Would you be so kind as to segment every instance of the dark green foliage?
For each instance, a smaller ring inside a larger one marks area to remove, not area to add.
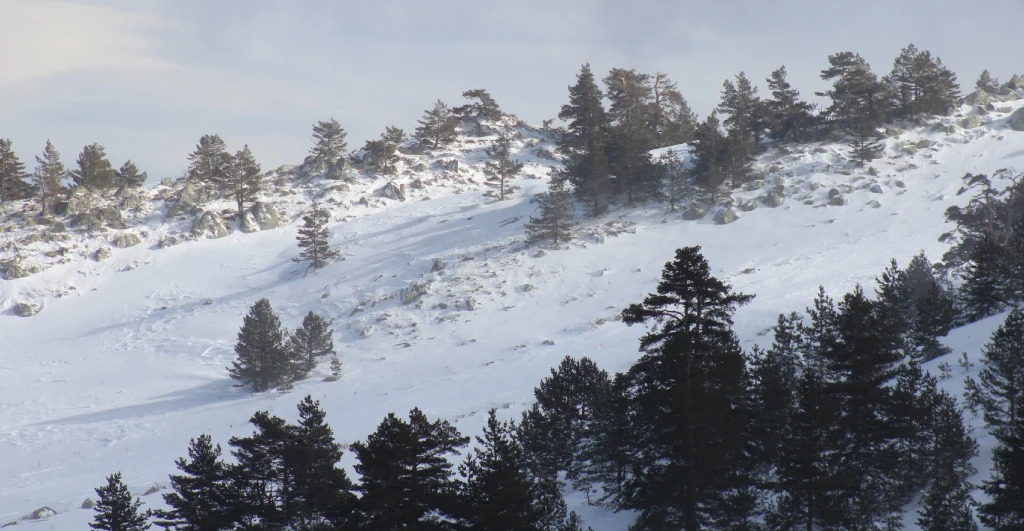
[[[364,529],[448,529],[448,522],[460,514],[459,488],[447,456],[457,455],[469,442],[469,438],[463,436],[446,421],[438,420],[430,422],[420,409],[412,409],[407,423],[392,413],[385,418],[374,433],[368,436],[366,442],[355,442],[350,448],[358,460],[355,469],[363,478],[358,490],[363,494],[357,503],[361,521]]]
[[[991,480],[984,482],[982,490],[991,497],[990,501],[981,505],[980,510],[981,521],[995,531],[1018,531],[1024,528],[1024,441],[1019,437],[1007,437],[993,449],[994,475]]]
[[[655,146],[655,136],[650,126],[652,88],[649,75],[630,70],[615,68],[603,80],[606,87],[605,94],[610,103],[607,115],[611,124],[606,151],[611,169],[616,178],[611,182],[611,191],[618,195],[625,195],[627,202],[632,205],[634,200],[655,196],[658,192],[658,173],[649,152]]]
[[[21,162],[12,148],[12,141],[8,139],[0,139],[0,203],[27,197],[29,190],[29,183],[25,180],[28,176],[25,171],[25,164]]]
[[[991,178],[983,174],[967,174],[963,177],[964,185],[956,195],[973,194],[965,207],[951,206],[945,211],[946,221],[955,223],[956,227],[939,238],[940,242],[949,242],[953,245],[943,256],[944,266],[948,269],[959,269],[969,260],[974,249],[986,234],[999,247],[1005,247],[1012,237],[1014,224],[1024,213],[1024,172],[1008,169],[1000,169],[992,174]]]
[[[956,82],[956,75],[944,67],[939,57],[933,58],[929,50],[920,51],[911,43],[901,53],[894,62],[893,71],[882,80],[894,97],[895,115],[913,118],[923,114],[948,114],[956,104],[959,93],[959,86]]]
[[[127,160],[116,173],[114,177],[114,185],[119,188],[139,188],[144,185],[148,177],[146,172],[140,172],[136,165],[131,160]]]
[[[928,474],[933,478],[925,494],[917,523],[923,531],[977,531],[977,525],[974,519],[973,508],[975,504],[970,494],[972,487],[968,478],[976,472],[970,460],[978,455],[978,445],[969,435],[960,410],[952,396],[941,391],[933,394],[935,402],[929,413],[931,422],[930,433],[931,469]]]
[[[332,118],[326,121],[318,121],[313,127],[313,136],[314,144],[305,160],[304,165],[307,170],[313,173],[317,173],[329,170],[337,164],[338,160],[344,156],[347,145],[346,141],[347,133],[336,119]]]
[[[416,128],[414,135],[421,142],[428,145],[433,149],[446,147],[457,139],[458,117],[439,99],[431,110],[427,110],[423,118],[417,121],[420,125]]]
[[[966,319],[971,323],[999,312],[1007,301],[1005,297],[1006,291],[1005,250],[997,244],[986,233],[975,246],[971,254],[971,259],[966,268],[961,294]]]
[[[408,138],[404,130],[396,126],[387,126],[385,132],[381,134],[383,139],[393,144],[397,145],[405,142]]]
[[[286,520],[280,510],[286,496],[284,454],[284,447],[288,439],[287,423],[281,418],[269,415],[266,411],[258,411],[248,421],[256,428],[254,433],[247,437],[233,437],[228,441],[236,463],[229,468],[232,520],[245,529],[253,529],[263,526],[286,525]]]
[[[990,94],[994,94],[998,93],[1000,87],[997,79],[993,78],[987,69],[983,70],[978,79],[975,86],[977,90],[981,90]]]
[[[90,528],[99,531],[144,531],[150,527],[145,514],[139,511],[142,503],[138,498],[133,499],[127,487],[122,481],[120,472],[107,477],[107,485],[95,489],[98,499],[94,507],[95,513],[94,520],[89,524]]]
[[[39,195],[41,210],[41,215],[46,216],[48,203],[61,191],[61,182],[67,175],[64,165],[60,160],[60,155],[48,138],[42,156],[36,156],[37,167],[32,177]]]
[[[692,178],[683,166],[683,162],[674,151],[668,151],[660,156],[656,162],[660,171],[663,189],[661,194],[669,204],[670,210],[674,212],[679,204],[687,199],[697,196],[698,192]]]
[[[625,504],[627,494],[626,485],[637,451],[633,429],[630,422],[631,404],[626,394],[628,382],[624,375],[617,374],[604,398],[594,403],[590,422],[586,425],[574,456],[579,472],[573,483],[574,488],[585,492],[589,503],[599,503],[618,508]],[[525,441],[528,450],[532,450],[537,446]],[[592,491],[599,493],[595,500],[591,496]],[[535,416],[532,410],[526,414]]]
[[[813,105],[799,99],[799,91],[792,87],[786,78],[787,70],[783,66],[773,72],[767,80],[767,86],[772,95],[772,99],[765,101],[767,125],[769,138],[779,141],[804,141],[812,138],[816,122]]]
[[[335,379],[340,378],[342,368],[342,364],[336,354],[334,354],[331,359],[330,366],[331,372],[331,376]]]
[[[569,103],[562,106],[558,117],[568,123],[559,140],[559,150],[565,159],[565,179],[572,183],[579,198],[585,202],[588,215],[595,216],[603,214],[607,207],[606,196],[610,190],[608,157],[605,151],[608,141],[608,120],[602,101],[602,93],[596,82],[589,65],[585,63],[577,77],[577,83],[569,88]]]
[[[77,160],[77,169],[70,172],[70,176],[75,184],[96,191],[102,191],[115,187],[116,172],[107,157],[103,146],[94,143],[84,147]]]
[[[574,205],[571,194],[567,188],[565,180],[556,175],[551,177],[547,192],[536,197],[540,212],[540,217],[531,217],[526,227],[526,244],[531,245],[549,240],[556,248],[572,239],[574,230],[577,224],[573,221],[574,217]]]
[[[231,159],[227,172],[225,183],[228,187],[230,195],[235,201],[237,206],[240,227],[246,227],[245,205],[255,203],[262,186],[262,171],[248,146],[244,145],[243,149],[238,151]]]
[[[696,116],[679,90],[676,83],[663,73],[659,72],[649,77],[650,91],[651,96],[650,101],[649,122],[648,126],[651,130],[654,138],[654,147],[664,147],[689,142],[696,126]]]
[[[181,474],[169,476],[173,492],[162,495],[171,510],[155,510],[153,514],[157,519],[155,523],[160,527],[177,531],[215,531],[232,529],[234,524],[231,509],[231,494],[228,490],[227,476],[227,467],[221,459],[221,446],[213,444],[209,435],[204,434],[196,439],[191,439],[188,450],[188,458],[179,458],[175,463]]]
[[[1004,268],[1006,272],[1005,299],[1012,304],[1024,305],[1024,212],[1013,226],[1013,231],[1004,250]]]
[[[317,359],[324,356],[336,354],[333,342],[333,332],[329,327],[329,323],[320,315],[311,311],[303,318],[302,325],[291,334],[288,340],[288,347],[291,351],[293,358],[304,360],[309,371],[315,368]]]
[[[759,144],[765,128],[765,105],[757,94],[758,90],[747,78],[742,71],[736,77],[735,85],[731,80],[724,80],[721,101],[717,109],[720,115],[725,115],[723,124],[730,135],[736,137],[737,149],[742,149],[747,156],[752,156],[760,152]]]
[[[766,352],[755,350],[751,358],[750,367],[752,383],[749,401],[752,408],[759,412],[754,421],[755,439],[760,442],[756,450],[759,460],[763,463],[777,463],[782,450],[787,425],[791,416],[795,415],[797,404],[797,398],[795,386],[801,367],[799,356],[800,329],[802,316],[794,312],[788,315],[779,315],[777,324],[774,328],[774,339],[772,347]]]
[[[485,89],[472,89],[462,93],[463,98],[474,100],[472,103],[453,109],[454,113],[460,116],[470,117],[474,117],[493,122],[501,119],[503,115],[497,103],[491,95]]]
[[[829,67],[821,72],[821,79],[834,82],[831,90],[815,94],[831,98],[832,104],[825,110],[824,115],[829,124],[842,130],[875,129],[886,119],[886,111],[890,97],[884,84],[878,81],[877,76],[871,72],[869,64],[859,55],[849,52],[841,52],[828,57]]]
[[[208,182],[219,186],[226,181],[233,161],[232,157],[227,150],[225,142],[217,135],[202,135],[195,151],[188,156],[189,166],[187,175],[189,179],[202,182]]]
[[[520,188],[510,183],[522,170],[524,164],[512,159],[511,150],[511,139],[506,136],[500,136],[486,152],[488,159],[485,163],[484,173],[487,177],[486,185],[496,188],[497,192],[491,191],[491,195],[496,195],[499,201],[504,201],[507,196]]]
[[[380,139],[374,140],[368,140],[364,146],[363,165],[365,169],[377,175],[396,175],[399,157],[396,145],[387,138],[387,132]]]
[[[330,213],[315,200],[311,204],[309,212],[303,216],[303,227],[299,228],[297,237],[298,245],[301,250],[300,255],[301,259],[308,261],[315,271],[324,267],[331,261],[340,256],[340,251],[331,248],[329,242],[329,232],[326,225],[330,218]]]
[[[743,468],[748,430],[745,398],[746,386],[744,359],[731,326],[734,309],[752,300],[752,296],[733,292],[730,286],[711,276],[709,266],[696,247],[677,249],[675,260],[666,264],[656,293],[648,295],[641,304],[632,304],[622,313],[625,324],[652,323],[652,329],[640,340],[643,354],[626,375],[626,395],[631,398],[633,412],[631,420],[639,451],[632,477],[627,478],[624,507],[641,511],[634,529],[682,529],[696,531],[713,522],[736,516],[734,494],[743,492],[748,485]]]
[[[712,112],[706,119],[697,126],[694,134],[692,155],[693,159],[692,173],[695,181],[702,191],[702,199],[715,203],[722,195],[728,169],[728,145],[727,138],[722,134],[716,110]]]
[[[858,166],[864,166],[871,161],[882,156],[884,151],[882,144],[883,137],[872,120],[864,117],[859,117],[852,120],[851,131],[851,158],[855,161]]]
[[[229,375],[243,384],[251,386],[254,392],[260,392],[290,383],[305,377],[308,373],[306,359],[285,348],[284,339],[286,332],[281,326],[280,321],[266,298],[262,298],[253,305],[244,319],[235,348],[236,358],[228,369]]]

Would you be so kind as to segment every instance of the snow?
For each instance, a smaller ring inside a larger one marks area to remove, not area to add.
[[[40,313],[26,320],[6,310],[0,321],[0,523],[18,520],[45,505],[59,513],[45,520],[20,524],[57,529],[83,528],[94,512],[78,508],[108,474],[121,470],[131,490],[139,495],[155,484],[163,487],[191,438],[206,432],[225,447],[229,436],[251,433],[247,420],[258,409],[295,420],[295,404],[308,393],[321,402],[337,438],[344,444],[365,438],[388,412],[404,413],[418,405],[428,416],[449,419],[466,435],[478,434],[491,407],[512,419],[532,403],[532,389],[564,355],[589,356],[608,371],[623,371],[635,360],[642,327],[626,327],[617,318],[619,310],[653,290],[663,265],[677,247],[700,244],[716,275],[757,298],[736,314],[736,329],[745,346],[769,344],[777,315],[809,306],[820,284],[834,297],[874,279],[893,256],[903,265],[922,248],[934,260],[943,254],[944,209],[967,198],[956,197],[961,175],[1024,166],[1024,133],[1009,131],[1000,115],[988,115],[983,126],[950,134],[921,127],[887,140],[887,157],[871,163],[877,175],[846,165],[847,146],[819,144],[771,150],[758,161],[765,179],[734,194],[737,202],[762,199],[766,190],[783,183],[787,200],[777,209],[760,204],[727,226],[710,220],[684,221],[660,203],[615,209],[603,218],[584,221],[583,238],[562,250],[522,248],[523,225],[536,208],[529,197],[544,190],[552,162],[532,155],[523,142],[517,144],[527,168],[514,199],[500,203],[483,198],[479,171],[486,138],[434,158],[456,158],[468,168],[463,185],[441,179],[401,203],[371,195],[387,181],[363,181],[337,196],[330,238],[345,258],[314,274],[296,262],[295,221],[313,184],[278,204],[287,223],[276,229],[156,249],[152,244],[175,227],[151,220],[145,245],[115,250],[104,262],[73,260],[22,279],[0,281],[0,310],[26,298],[45,305]],[[248,307],[260,297],[268,297],[286,326],[294,328],[310,309],[332,319],[343,374],[338,382],[324,382],[328,363],[288,393],[248,393],[226,376],[237,331]],[[942,386],[961,397],[963,372],[955,362],[963,351],[977,364],[981,348],[1002,319],[997,316],[955,331],[945,340],[954,353],[926,366],[934,373],[942,360],[955,368]],[[596,531],[626,528],[633,516],[586,505],[582,493],[569,493],[569,502]],[[990,440],[976,417],[972,421],[981,446],[978,479],[988,477]],[[829,188],[850,185],[847,206],[827,206]],[[405,305],[404,292],[414,283],[427,284],[426,294]],[[913,153],[901,148],[924,139],[936,144]],[[148,508],[161,505],[155,494],[142,497]],[[445,261],[445,269],[431,271],[435,258]],[[872,193],[868,184],[879,184],[884,193]],[[342,463],[351,468],[351,452]]]

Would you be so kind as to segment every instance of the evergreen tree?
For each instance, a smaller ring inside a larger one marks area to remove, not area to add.
[[[585,492],[589,503],[597,503],[616,508],[625,505],[628,494],[626,482],[632,472],[633,464],[636,460],[637,448],[632,427],[629,421],[632,404],[626,395],[628,382],[624,375],[617,373],[608,392],[594,403],[590,422],[585,425],[575,452],[577,473],[572,485],[576,490]],[[524,445],[531,451],[537,446],[528,439],[524,439]],[[599,493],[596,499],[591,498],[591,491]],[[528,415],[536,417],[531,409]]]
[[[970,495],[971,485],[968,478],[976,472],[970,460],[978,454],[978,445],[969,435],[963,421],[962,415],[953,397],[944,392],[935,393],[936,400],[929,414],[932,418],[931,451],[933,455],[930,475],[933,479],[925,494],[917,523],[922,531],[974,531],[978,529],[973,512],[974,502]]]
[[[95,513],[94,520],[88,526],[94,530],[99,531],[144,531],[150,527],[145,514],[139,511],[142,503],[138,498],[133,499],[127,487],[122,481],[120,472],[107,477],[107,486],[95,488],[98,500],[94,507]]]
[[[342,447],[334,439],[332,430],[325,421],[325,413],[318,402],[307,395],[298,405],[299,416],[298,425],[288,426],[288,437],[283,448],[283,462],[285,469],[282,477],[287,478],[285,504],[286,519],[294,529],[309,529],[337,528],[342,524],[351,521],[355,502],[354,487],[344,468],[338,466],[343,454]]]
[[[722,115],[727,117],[722,121],[727,131],[737,137],[749,154],[754,155],[760,151],[759,143],[762,137],[764,129],[764,123],[765,105],[757,94],[759,90],[746,78],[745,73],[741,72],[736,76],[735,84],[728,79],[723,83],[722,98],[717,110]]]
[[[720,124],[715,110],[701,123],[697,127],[694,134],[692,158],[693,162],[692,172],[696,183],[703,192],[704,199],[714,203],[720,198],[726,177],[727,151],[727,141],[720,129]]]
[[[346,141],[347,133],[336,119],[332,118],[326,121],[318,121],[313,127],[313,138],[314,144],[310,150],[310,154],[306,159],[304,164],[307,170],[314,173],[322,172],[331,168],[344,156],[347,145]]]
[[[772,99],[765,101],[769,137],[778,141],[802,141],[810,138],[815,125],[814,105],[799,99],[799,91],[791,86],[786,78],[787,72],[784,66],[772,71],[771,75],[767,80],[767,86],[772,95]]]
[[[881,142],[883,137],[874,124],[874,119],[859,117],[853,120],[853,124],[851,128],[852,132],[851,152],[852,158],[859,166],[863,166],[873,160],[882,156],[884,149]]]
[[[471,117],[478,117],[484,120],[493,122],[501,119],[503,115],[497,103],[491,95],[485,89],[472,89],[462,93],[463,98],[470,99],[472,103],[453,109],[454,113],[461,116]]]
[[[993,449],[993,466],[994,474],[991,480],[984,482],[982,489],[990,498],[989,502],[982,504],[979,510],[982,522],[995,531],[1017,531],[1024,528],[1024,470],[1024,441],[1019,437],[1008,437]]]
[[[302,378],[308,373],[305,359],[285,348],[284,339],[286,332],[281,326],[279,319],[266,298],[262,298],[253,305],[244,319],[235,348],[236,358],[228,369],[229,375],[243,384],[251,386],[254,392],[260,392],[289,383]]]
[[[569,103],[562,106],[558,118],[569,122],[559,140],[558,147],[565,159],[565,178],[573,184],[577,195],[586,203],[588,215],[597,216],[605,212],[607,205],[605,197],[609,191],[609,161],[605,151],[608,141],[608,120],[602,101],[602,93],[588,64],[584,64],[577,76],[577,83],[569,88]]]
[[[280,508],[286,495],[284,471],[284,446],[288,436],[288,429],[285,421],[264,411],[258,411],[249,419],[256,429],[250,437],[233,437],[228,441],[236,463],[229,468],[231,503],[231,518],[242,530],[287,525]]]
[[[540,216],[535,218],[531,216],[529,222],[526,226],[526,243],[530,245],[545,241],[550,241],[556,247],[572,239],[575,226],[578,225],[573,221],[574,215],[574,207],[571,194],[566,188],[565,180],[556,175],[550,179],[547,193],[536,196],[536,200],[539,204]]]
[[[302,325],[291,334],[288,341],[288,347],[291,351],[294,358],[304,360],[309,371],[315,368],[317,358],[336,354],[333,342],[332,331],[329,327],[329,323],[320,315],[311,311],[303,318]]]
[[[958,96],[959,87],[956,83],[956,76],[943,66],[940,59],[932,57],[930,52],[918,50],[914,45],[910,43],[895,60],[892,72],[882,80],[894,96],[895,115],[913,118],[921,114],[945,114],[953,107]]]
[[[698,194],[692,181],[681,160],[675,151],[668,151],[659,157],[657,163],[661,171],[664,189],[662,195],[669,204],[670,211],[674,212],[679,204],[686,199],[693,197]]]
[[[334,380],[339,379],[341,374],[342,366],[337,354],[333,354],[330,363],[331,375]]]
[[[210,436],[205,434],[196,439],[191,439],[188,450],[188,459],[180,458],[176,461],[176,466],[183,474],[169,476],[173,492],[163,494],[164,501],[172,509],[154,511],[154,515],[157,519],[155,523],[160,527],[177,531],[216,531],[233,529],[234,523],[232,519],[230,494],[227,488],[227,467],[221,459],[221,447],[212,443]]]
[[[39,194],[41,210],[41,215],[45,216],[47,212],[47,205],[61,189],[61,181],[68,175],[60,158],[60,154],[48,139],[42,155],[42,157],[36,155],[37,166],[33,175],[33,179]]]
[[[213,183],[218,186],[226,180],[233,161],[224,141],[217,135],[207,135],[201,137],[195,151],[187,157],[190,162],[187,175],[190,180]]]
[[[497,189],[497,197],[499,201],[505,200],[507,194],[511,194],[520,188],[510,183],[522,170],[523,164],[511,158],[511,139],[506,136],[500,136],[486,152],[488,159],[485,163],[484,173],[487,177],[486,185]]]
[[[382,135],[382,139],[383,139],[393,144],[397,145],[405,142],[408,138],[404,130],[396,126],[387,126],[385,131]]]
[[[871,71],[869,65],[860,55],[849,52],[842,52],[829,56],[829,67],[821,72],[821,79],[833,82],[833,89],[816,95],[829,97],[832,102],[824,114],[827,120],[834,126],[842,130],[866,130],[876,128],[886,119],[885,112],[890,99],[886,88]]]
[[[648,295],[641,304],[632,304],[622,312],[625,324],[654,323],[653,327],[641,339],[642,356],[627,372],[627,394],[634,404],[631,425],[640,452],[633,478],[627,478],[628,495],[622,507],[640,510],[635,529],[678,529],[696,531],[714,521],[735,518],[732,494],[749,486],[742,467],[748,433],[744,358],[731,328],[734,309],[752,300],[752,296],[738,293],[710,274],[710,267],[696,246],[676,250],[675,260],[666,264],[656,293]]]
[[[380,139],[367,141],[364,147],[363,163],[364,168],[377,175],[396,175],[398,171],[397,165],[399,158],[396,145],[387,139],[387,135],[385,132]]]
[[[799,353],[800,329],[802,316],[794,312],[788,315],[779,315],[774,331],[774,340],[771,348],[765,352],[755,351],[751,360],[752,385],[750,403],[756,413],[754,423],[756,454],[764,470],[778,462],[788,422],[795,412],[797,405],[797,397],[793,384],[797,381],[801,368]]]
[[[650,126],[651,94],[650,75],[615,67],[603,80],[606,87],[605,93],[610,103],[607,115],[612,124],[606,151],[611,168],[617,178],[612,183],[612,190],[618,194],[625,194],[628,203],[633,204],[634,200],[657,194],[657,173],[649,152],[655,145],[655,135]]]
[[[961,289],[961,293],[966,319],[971,322],[993,315],[1001,309],[1005,301],[1005,288],[1006,280],[1004,273],[1005,251],[993,241],[991,237],[985,234],[978,243],[971,254],[971,262],[967,265],[964,283]]]
[[[97,143],[93,143],[84,147],[77,160],[78,169],[69,172],[74,184],[96,191],[103,191],[115,186],[116,173],[105,152],[105,148]]]
[[[19,159],[12,148],[12,141],[8,139],[0,139],[0,203],[13,200],[19,199],[25,196],[29,186],[25,180],[26,176],[24,164]]]
[[[114,186],[121,188],[139,188],[143,186],[148,178],[147,172],[140,172],[136,165],[131,160],[127,160],[116,173],[114,177]]]
[[[303,215],[304,226],[299,229],[297,237],[298,245],[301,250],[300,255],[301,259],[308,261],[315,271],[325,267],[330,261],[340,257],[340,251],[331,248],[329,242],[329,232],[326,226],[331,214],[314,199],[308,214]]]
[[[446,147],[457,139],[458,120],[446,104],[438,100],[432,109],[427,110],[423,118],[417,121],[420,125],[415,129],[415,137],[425,144],[430,145],[432,149]]]
[[[1012,232],[1004,252],[1004,267],[1006,274],[1005,292],[1004,296],[1008,303],[1016,305],[1024,305],[1024,213],[1022,213],[1013,226]]]
[[[244,145],[232,158],[227,173],[227,183],[229,187],[231,197],[235,200],[237,207],[240,227],[246,227],[245,205],[255,203],[262,186],[262,172],[260,167],[248,146]]]
[[[998,93],[1000,86],[998,80],[992,77],[988,70],[983,70],[978,79],[975,86],[977,90],[981,90],[990,94],[994,94]]]
[[[996,247],[1005,247],[1012,237],[1014,224],[1024,212],[1024,173],[1010,169],[1002,169],[992,173],[991,178],[984,174],[966,174],[962,179],[965,185],[958,190],[957,195],[973,194],[965,207],[951,206],[945,212],[946,220],[956,224],[955,229],[940,236],[939,242],[952,242],[952,246],[943,256],[944,268],[958,270],[971,260],[972,254],[983,238],[987,236]]]
[[[650,100],[649,126],[653,134],[655,147],[663,147],[685,143],[691,140],[696,123],[696,116],[679,90],[676,83],[665,74],[660,72],[649,77],[651,99]]]
[[[358,503],[364,529],[412,529],[435,530],[447,529],[450,521],[459,516],[460,508],[458,485],[447,456],[455,455],[470,442],[446,421],[438,420],[431,423],[419,409],[412,409],[407,423],[392,413],[387,416],[374,433],[368,436],[366,442],[356,442],[351,447],[358,461],[354,468],[363,479],[358,489],[363,494]]]

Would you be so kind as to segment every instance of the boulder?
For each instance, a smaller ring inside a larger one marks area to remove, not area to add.
[[[1010,128],[1016,131],[1024,131],[1024,106],[1013,113],[1009,118],[1007,122]]]
[[[217,239],[227,236],[228,232],[227,228],[221,216],[215,212],[211,211],[204,211],[201,216],[194,221],[191,232],[195,237],[199,238],[206,237],[210,239]]]
[[[159,242],[158,247],[162,249],[180,244],[184,241],[181,237],[174,235],[167,235]]]
[[[956,125],[952,124],[946,124],[941,122],[935,124],[932,128],[933,131],[945,133],[950,134],[956,133],[958,129]]]
[[[829,204],[833,206],[842,206],[847,204],[846,198],[841,194],[836,194],[835,196],[830,195]]]
[[[682,216],[684,220],[697,220],[701,219],[706,215],[706,211],[698,205],[694,204],[687,209],[683,212]]]
[[[881,185],[877,183],[874,183],[869,186],[869,190],[871,193],[880,194],[884,193],[884,190]]]
[[[432,263],[431,272],[438,272],[446,268],[446,263],[443,259],[439,258],[435,258]]]
[[[928,139],[920,139],[915,145],[915,147],[923,149],[924,148],[928,148],[934,146],[934,142]]]
[[[103,223],[112,228],[117,229],[126,229],[127,225],[124,221],[123,216],[120,209],[110,206],[98,208],[95,212],[96,217]]]
[[[32,520],[39,520],[48,518],[57,514],[55,510],[47,506],[44,506],[38,509],[37,509],[30,514],[28,518]]]
[[[994,96],[980,89],[964,97],[964,103],[968,105],[984,105],[992,100]]]
[[[118,248],[127,248],[135,246],[141,243],[141,240],[139,236],[133,233],[123,233],[114,240],[113,245]]]
[[[750,200],[739,203],[739,207],[741,211],[747,212],[751,211],[757,208],[757,202],[753,200]]]
[[[87,212],[77,214],[73,217],[70,223],[72,227],[83,228],[90,232],[94,232],[103,229],[103,223],[95,214]]]
[[[112,254],[109,248],[104,246],[96,250],[92,258],[97,262],[99,262],[107,258]]]
[[[736,212],[731,208],[725,208],[720,210],[715,214],[714,219],[714,223],[721,225],[732,223],[738,219]]]
[[[430,283],[426,281],[416,281],[401,292],[402,304],[409,304],[414,302],[427,293]]]
[[[768,193],[765,199],[765,204],[771,208],[776,208],[780,206],[784,203],[784,195],[778,190],[774,189]]]
[[[202,185],[195,183],[189,183],[183,187],[177,195],[175,202],[167,209],[167,217],[172,217],[183,214],[190,215],[196,211],[211,198],[208,190]]]
[[[95,506],[95,502],[88,498],[86,499],[85,499],[81,505],[82,510],[83,509],[93,509]]]
[[[276,209],[270,204],[261,202],[257,202],[251,208],[249,213],[260,230],[268,230],[276,228],[281,225],[281,219]]]
[[[1003,87],[1013,90],[1024,90],[1024,76],[1019,75],[1015,73],[1005,84],[1004,82]]]
[[[388,181],[379,191],[382,196],[394,200],[403,201],[406,199],[405,186],[404,184],[400,185],[392,181]]]
[[[14,261],[8,265],[6,272],[6,278],[10,280],[27,277],[32,274],[39,273],[41,269],[38,265],[29,266],[25,266],[18,261]]]
[[[971,129],[979,127],[983,124],[981,117],[976,115],[972,115],[965,118],[961,121],[961,126],[966,129]]]
[[[876,200],[871,200],[865,205],[871,208],[875,208],[876,209],[881,207],[882,206],[880,202]]]
[[[15,315],[22,317],[30,317],[38,313],[41,308],[37,305],[26,303],[16,303],[13,308]]]
[[[435,167],[441,170],[455,172],[459,172],[459,163],[457,159],[447,159],[445,160],[439,160],[434,163]]]
[[[121,209],[127,210],[140,208],[142,204],[142,197],[133,189],[125,187],[121,187],[117,191],[114,196]]]
[[[168,177],[164,177],[166,178],[161,179],[160,184],[164,186],[172,186],[174,182],[173,178]]]

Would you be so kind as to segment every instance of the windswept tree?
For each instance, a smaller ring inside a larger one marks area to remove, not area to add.
[[[283,386],[304,377],[308,374],[306,359],[286,348],[285,343],[286,330],[282,326],[268,299],[262,297],[250,309],[243,321],[243,325],[238,334],[235,348],[236,358],[228,369],[229,376],[243,384],[251,386],[253,392],[261,392],[276,387]]]
[[[346,140],[347,133],[336,119],[332,118],[326,121],[318,121],[313,127],[313,135],[314,145],[310,150],[310,154],[306,159],[305,164],[307,171],[318,173],[332,168],[340,158],[344,156],[347,145]]]
[[[485,120],[493,122],[501,119],[503,115],[498,104],[490,94],[484,89],[472,89],[462,93],[463,98],[470,99],[472,103],[452,109],[454,113],[461,116],[472,117],[478,117]]]
[[[231,155],[227,150],[226,145],[219,135],[207,135],[201,137],[195,151],[188,156],[189,164],[187,175],[190,180],[210,183],[219,186],[226,180],[233,160]]]
[[[95,489],[98,499],[94,507],[95,514],[93,522],[89,523],[89,527],[96,531],[144,531],[150,528],[145,515],[140,509],[142,502],[137,498],[133,498],[127,486],[123,483],[121,473],[119,472],[107,477],[107,485]]]
[[[323,268],[331,261],[340,256],[340,251],[330,248],[329,233],[327,226],[330,216],[330,212],[314,199],[307,214],[303,215],[303,227],[299,228],[297,237],[298,245],[301,250],[300,255],[301,259],[310,262],[310,266],[317,270]]]
[[[419,125],[415,131],[415,137],[433,149],[445,147],[455,141],[457,136],[458,119],[447,105],[438,99],[433,108],[427,111],[422,119],[418,120]]]
[[[93,143],[84,147],[77,160],[77,169],[71,171],[70,176],[75,184],[91,190],[100,192],[111,188],[115,185],[116,173],[105,152],[105,148],[97,143]]]
[[[540,217],[530,217],[529,222],[526,226],[526,243],[530,245],[541,242],[548,241],[556,247],[567,242],[572,238],[576,224],[574,220],[574,205],[571,194],[567,188],[565,180],[555,176],[550,179],[547,192],[537,196],[536,200],[539,205]]]
[[[68,174],[60,159],[60,155],[51,142],[47,140],[42,156],[36,156],[37,166],[33,175],[33,179],[38,191],[41,209],[41,215],[46,216],[48,204],[61,189],[61,182]]]
[[[333,331],[329,327],[328,321],[318,314],[311,311],[303,318],[302,325],[291,334],[288,341],[288,347],[292,352],[293,358],[305,360],[308,370],[314,369],[318,358],[336,354],[333,339]]]
[[[114,183],[117,188],[139,188],[143,186],[148,178],[147,172],[140,172],[137,166],[131,160],[127,160],[116,173],[114,177]]]
[[[500,136],[486,152],[488,159],[485,163],[484,173],[487,177],[486,184],[496,190],[489,193],[496,195],[499,201],[503,201],[509,195],[519,188],[510,182],[522,172],[523,164],[513,159],[511,151],[511,139],[507,136]]]
[[[8,139],[0,139],[0,203],[22,198],[26,195],[29,185],[25,180],[28,176],[25,171],[25,165],[18,158],[12,147],[12,141]]]
[[[981,73],[975,85],[976,89],[984,91],[990,94],[996,94],[999,90],[1000,86],[998,80],[992,76],[986,68]]]
[[[814,105],[800,99],[799,91],[793,87],[786,78],[787,72],[784,65],[772,72],[771,76],[767,80],[767,86],[772,95],[771,99],[765,101],[769,137],[777,141],[804,141],[811,137],[815,124]]]
[[[363,149],[364,154],[362,158],[364,169],[378,175],[395,175],[398,171],[397,164],[400,159],[398,155],[396,144],[390,140],[388,133],[383,133],[379,139],[367,141]],[[398,135],[392,134],[391,137],[394,138]]]
[[[237,206],[239,219],[239,227],[246,228],[246,212],[245,208],[247,204],[251,205],[255,203],[262,186],[262,170],[248,146],[244,145],[243,149],[239,150],[232,158],[227,173],[227,182],[231,196],[235,201]]]

